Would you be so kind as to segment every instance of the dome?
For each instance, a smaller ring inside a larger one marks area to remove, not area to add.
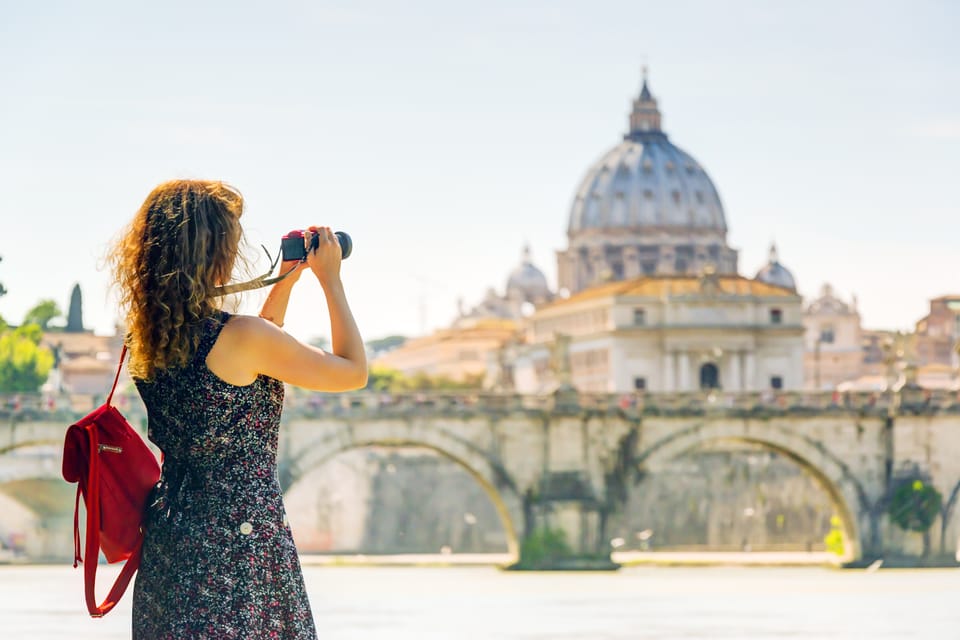
[[[824,284],[821,289],[820,296],[812,302],[811,302],[805,313],[816,315],[848,315],[854,312],[854,309],[849,305],[838,298],[835,294],[833,288],[830,284]]]
[[[629,279],[641,276],[695,275],[708,268],[722,275],[737,275],[738,252],[726,243],[727,228],[724,209],[717,191],[707,173],[693,157],[673,144],[661,129],[661,113],[648,85],[644,68],[643,84],[629,117],[629,130],[621,142],[606,153],[590,167],[575,193],[568,220],[568,248],[557,252],[558,287],[574,293],[602,282]]]
[[[768,263],[756,273],[755,279],[759,281],[789,289],[796,290],[796,284],[792,273],[779,262],[777,251],[775,245],[771,245]]]
[[[725,234],[727,230],[723,207],[717,191],[707,173],[693,157],[673,144],[660,129],[660,113],[644,78],[643,87],[630,116],[630,130],[622,142],[603,155],[587,172],[576,192],[569,217],[568,234],[572,236],[590,230],[639,229],[661,230],[675,228],[689,234],[698,230],[709,230]]]
[[[514,296],[524,301],[536,302],[549,300],[551,296],[550,290],[545,276],[541,270],[531,263],[530,246],[524,247],[521,263],[510,273],[506,287],[506,294],[508,298]]]

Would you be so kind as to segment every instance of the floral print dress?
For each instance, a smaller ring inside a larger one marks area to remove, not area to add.
[[[193,360],[185,367],[158,372],[151,382],[137,380],[137,386],[149,414],[148,437],[164,452],[161,478],[148,507],[142,557],[135,583],[133,601],[133,640],[190,639],[315,639],[316,633],[297,553],[285,513],[277,472],[277,448],[283,393],[282,381],[262,376],[246,387],[225,383],[207,368],[206,359],[229,315],[222,313],[205,321],[200,344]]]

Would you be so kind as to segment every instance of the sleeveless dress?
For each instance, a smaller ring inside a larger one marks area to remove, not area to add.
[[[151,382],[135,381],[148,412],[148,436],[164,453],[161,479],[149,501],[141,563],[133,590],[133,640],[198,639],[316,639],[316,632],[297,553],[285,513],[277,472],[277,449],[284,383],[262,375],[246,387],[225,383],[208,369],[205,360],[230,314],[221,313],[204,321],[201,342],[193,360],[186,367],[159,371]]]

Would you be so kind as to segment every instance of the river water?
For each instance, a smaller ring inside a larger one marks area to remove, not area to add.
[[[511,573],[488,567],[348,567],[307,565],[303,570],[320,636],[325,640],[383,639],[398,640],[602,640],[783,639],[848,640],[852,639],[939,640],[960,639],[960,570],[882,570],[874,572],[823,568],[711,567],[631,567],[615,573]],[[19,640],[105,640],[129,638],[131,592],[102,620],[89,619],[82,600],[82,570],[66,566],[0,566],[0,638]],[[117,568],[102,566],[97,579],[104,594]]]

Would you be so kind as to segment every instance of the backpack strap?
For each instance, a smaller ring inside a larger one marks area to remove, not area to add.
[[[122,369],[122,365],[125,357],[127,353],[127,346],[124,342],[122,349],[115,378],[109,394],[106,400],[105,404],[108,405],[111,403],[119,378]]]

